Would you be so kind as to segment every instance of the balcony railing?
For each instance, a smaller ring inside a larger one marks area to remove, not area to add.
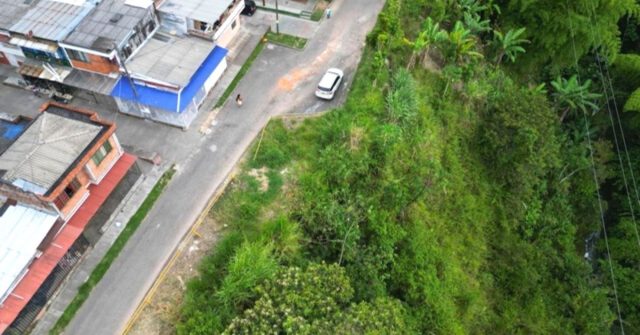
[[[244,0],[234,0],[231,6],[222,14],[218,20],[214,23],[206,22],[210,25],[213,25],[213,28],[205,30],[191,28],[187,30],[189,34],[202,38],[213,41],[216,34],[220,28],[224,25],[225,21],[236,9]]]

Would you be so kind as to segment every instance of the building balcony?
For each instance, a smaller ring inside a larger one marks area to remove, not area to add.
[[[188,18],[189,22],[189,27],[187,31],[190,35],[202,38],[211,41],[215,41],[221,33],[231,25],[233,20],[237,17],[244,8],[244,0],[234,0],[233,2],[219,18],[214,22],[206,22],[190,18]]]

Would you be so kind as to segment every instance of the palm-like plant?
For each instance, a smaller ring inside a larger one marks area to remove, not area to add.
[[[596,112],[599,108],[596,102],[602,95],[590,91],[591,81],[587,80],[582,84],[580,84],[576,75],[574,75],[567,80],[567,79],[560,77],[550,83],[554,89],[552,96],[557,106],[563,111],[559,121],[562,123],[570,111],[571,112],[581,111],[585,113],[590,110]]]
[[[422,30],[418,35],[414,41],[410,41],[406,38],[404,42],[411,46],[412,50],[412,54],[407,65],[407,69],[412,68],[415,64],[417,59],[423,60],[429,52],[432,45],[446,40],[447,33],[440,28],[439,23],[435,23],[431,18],[427,18],[424,23]]]
[[[499,31],[494,31],[493,43],[497,50],[496,59],[496,64],[500,65],[505,56],[512,62],[514,62],[518,53],[525,53],[525,49],[521,45],[529,42],[530,41],[520,37],[525,33],[525,28],[521,28],[516,30],[509,30],[505,35]]]
[[[494,4],[492,0],[487,1],[486,0],[484,4],[477,0],[459,0],[458,3],[464,13],[478,14],[485,11],[489,14],[493,14],[495,12],[499,14],[500,13],[500,9],[498,5]]]
[[[476,34],[489,31],[491,30],[490,24],[490,20],[482,20],[479,14],[466,12],[464,14],[464,22],[465,26],[469,28],[472,33]]]
[[[449,53],[449,58],[459,64],[463,64],[475,59],[482,58],[482,54],[476,51],[477,40],[470,30],[465,27],[461,21],[457,21],[454,26],[451,32],[448,34],[450,46]]]

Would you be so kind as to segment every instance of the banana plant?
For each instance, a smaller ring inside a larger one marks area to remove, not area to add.
[[[477,59],[483,58],[483,55],[477,51],[477,38],[472,34],[471,30],[467,29],[461,21],[457,21],[448,36],[449,44],[449,52],[448,54],[449,58],[458,64],[464,64]]]
[[[496,30],[493,35],[493,44],[497,52],[495,60],[497,65],[500,65],[505,57],[513,63],[516,60],[517,54],[527,52],[521,45],[530,42],[529,40],[521,38],[525,31],[525,28],[521,28],[516,30],[510,30],[504,34]]]
[[[590,111],[595,112],[599,110],[598,104],[597,106],[596,101],[601,98],[601,94],[591,92],[590,89],[591,85],[591,81],[587,80],[582,84],[580,84],[576,75],[572,75],[568,80],[564,78],[559,77],[551,82],[551,84],[554,89],[552,96],[557,106],[562,112],[560,119],[561,124],[570,112],[574,112],[581,111],[585,113]]]
[[[415,40],[411,41],[405,38],[405,43],[409,45],[412,49],[412,53],[407,65],[407,69],[413,68],[418,58],[421,63],[430,51],[432,46],[441,43],[447,39],[447,33],[439,27],[439,23],[435,23],[431,18],[427,18],[424,23],[421,31],[418,35]]]

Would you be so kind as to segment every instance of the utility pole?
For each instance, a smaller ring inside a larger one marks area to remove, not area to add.
[[[125,75],[127,78],[134,94],[136,101],[140,100],[139,99],[138,93],[133,80],[127,68],[126,67],[125,62],[120,59],[118,47],[115,43],[113,43],[115,54],[116,62],[117,62],[119,66],[123,68],[125,72]]]
[[[279,17],[278,0],[275,1],[276,13],[276,33],[279,34]]]

